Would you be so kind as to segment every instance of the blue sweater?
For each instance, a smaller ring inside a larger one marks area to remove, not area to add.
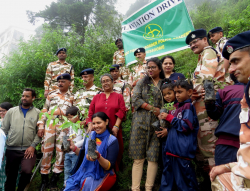
[[[169,79],[172,81],[178,80],[178,76],[180,79],[185,79],[185,76],[181,73],[175,73],[174,71],[174,73],[170,75]]]
[[[218,138],[220,134],[227,134],[235,136],[239,136],[240,127],[241,127],[240,121],[239,119],[239,115],[241,111],[241,106],[240,101],[241,101],[244,94],[244,84],[240,83],[238,83],[234,85],[227,86],[223,89],[218,90],[216,94],[216,102],[213,104],[205,104],[208,116],[213,119],[216,120],[220,119],[219,123],[215,131],[215,134]]]
[[[176,110],[171,111],[169,115],[168,115],[166,119],[166,120],[170,121],[172,126],[168,129],[168,134],[164,151],[181,157],[193,159],[195,156],[197,145],[197,135],[199,127],[199,125],[195,109],[191,102],[191,99],[189,99],[185,101],[180,103],[175,104]]]

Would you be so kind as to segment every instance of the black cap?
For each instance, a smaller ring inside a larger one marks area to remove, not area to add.
[[[145,53],[145,49],[143,48],[139,48],[134,51],[134,56],[136,56],[136,53],[140,53],[141,52]]]
[[[57,56],[60,51],[65,51],[66,52],[67,51],[66,48],[61,48],[57,50],[56,54]]]
[[[84,75],[93,74],[94,74],[94,70],[91,68],[87,68],[89,69],[86,69],[82,71],[81,70],[80,76]]]
[[[207,37],[207,33],[205,29],[197,29],[197,30],[190,32],[186,38],[186,44],[187,44],[189,45],[191,41],[193,41],[195,39],[200,38]]]
[[[119,71],[119,68],[120,66],[116,64],[112,65],[111,68],[109,68],[110,70],[111,71],[115,69],[116,67]]]
[[[217,32],[223,32],[223,29],[220,27],[216,27],[212,29],[208,32],[208,37],[210,40],[210,35]]]
[[[71,81],[71,77],[70,74],[66,73],[62,74],[57,77],[57,81],[61,79],[65,79]]]
[[[115,41],[115,46],[119,40],[120,41],[123,42],[121,38],[119,38]]]
[[[225,59],[229,60],[230,55],[234,52],[240,49],[250,46],[250,31],[248,31],[238,34],[226,42],[226,43],[222,51],[222,54]]]

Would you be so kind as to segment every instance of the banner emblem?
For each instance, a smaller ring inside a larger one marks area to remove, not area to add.
[[[162,38],[163,34],[163,30],[162,29],[159,25],[155,24],[148,24],[145,28],[145,33],[143,34],[143,38],[146,40],[153,40],[157,38]]]

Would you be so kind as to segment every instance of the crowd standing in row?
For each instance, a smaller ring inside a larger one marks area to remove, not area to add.
[[[6,165],[1,167],[1,172],[5,167],[6,178],[4,189],[8,191],[14,191],[20,164],[21,174],[18,186],[19,191],[24,190],[30,180],[36,159],[35,146],[41,142],[43,155],[40,171],[42,179],[40,190],[45,190],[48,186],[51,169],[51,161],[56,147],[56,160],[53,167],[53,172],[50,182],[50,190],[57,189],[57,182],[60,174],[64,171],[65,177],[63,190],[110,190],[116,181],[116,173],[121,166],[123,150],[122,123],[126,118],[126,112],[131,109],[133,113],[129,150],[129,155],[133,160],[131,189],[135,191],[140,189],[144,160],[148,161],[145,189],[151,191],[154,185],[159,161],[163,167],[160,190],[199,190],[194,168],[191,161],[194,160],[204,179],[203,183],[208,190],[212,186],[212,190],[250,190],[250,152],[249,107],[250,99],[244,96],[244,89],[250,75],[250,31],[239,34],[227,41],[221,27],[216,27],[207,33],[203,28],[191,32],[186,38],[186,42],[194,53],[199,55],[197,66],[191,79],[185,79],[183,74],[174,72],[175,61],[173,57],[167,55],[161,59],[151,58],[146,61],[146,52],[144,48],[139,48],[135,50],[134,54],[138,62],[132,66],[132,71],[126,67],[122,40],[118,38],[115,42],[118,48],[113,57],[113,64],[110,69],[110,74],[105,74],[100,77],[101,89],[94,85],[94,70],[90,68],[83,70],[80,74],[83,80],[83,87],[72,94],[74,83],[74,71],[73,66],[66,62],[66,48],[61,48],[56,53],[59,60],[49,64],[47,70],[44,84],[46,101],[42,110],[43,114],[39,120],[39,110],[33,107],[32,103],[36,97],[35,91],[26,87],[23,92],[21,105],[13,108],[0,104],[2,122],[1,129],[8,137],[6,143]],[[218,85],[214,86],[216,97],[214,101],[204,101],[205,92],[203,83],[204,79],[212,79],[217,82],[225,82],[225,88],[220,90]],[[74,124],[79,120],[85,131],[79,129],[77,133],[73,132],[72,127],[63,130],[59,127],[65,122],[64,115]],[[69,139],[71,152],[64,153],[62,146],[63,138],[67,135],[75,138]],[[89,140],[94,140],[96,144],[96,159],[89,155],[88,150]],[[170,125],[166,128],[155,129],[152,124],[159,120],[165,120]],[[166,103],[174,104],[173,108],[166,111],[160,111]],[[209,45],[209,39],[216,45],[215,49]],[[52,121],[47,117],[53,113]],[[5,175],[0,173],[1,179]],[[52,123],[57,120],[57,124]]]

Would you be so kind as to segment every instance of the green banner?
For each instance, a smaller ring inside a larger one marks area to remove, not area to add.
[[[135,13],[125,20],[122,24],[122,35],[125,55],[126,65],[129,65],[136,62],[134,55],[134,51],[138,48],[143,47],[146,49],[146,59],[152,57],[156,57],[188,48],[185,42],[186,37],[194,28],[191,20],[185,5],[184,0],[157,0],[147,5]]]

